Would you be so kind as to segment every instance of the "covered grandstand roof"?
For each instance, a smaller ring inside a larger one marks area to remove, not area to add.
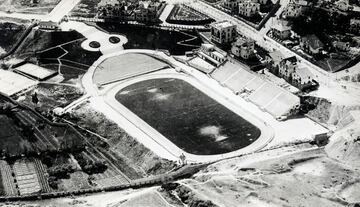
[[[300,103],[300,98],[295,95],[276,85],[270,82],[259,77],[255,74],[251,72],[241,68],[234,64],[229,62],[212,73],[212,77],[228,88],[235,92],[249,91],[248,99],[255,104],[275,117],[277,117],[285,115],[292,111],[293,109],[298,107]]]

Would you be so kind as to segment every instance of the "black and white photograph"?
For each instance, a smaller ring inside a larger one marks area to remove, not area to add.
[[[0,0],[0,207],[360,207],[360,0]]]

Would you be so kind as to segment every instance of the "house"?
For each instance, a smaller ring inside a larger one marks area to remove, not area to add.
[[[238,38],[236,42],[234,42],[232,46],[231,51],[234,56],[239,57],[244,59],[248,59],[252,57],[254,55],[255,45],[255,41],[251,40],[252,39]]]
[[[244,1],[246,2],[239,3],[239,15],[241,16],[252,17],[257,14],[260,10],[260,5],[259,3],[255,3],[250,1]]]
[[[281,40],[285,40],[289,38],[291,34],[291,29],[290,27],[285,25],[281,23],[279,24],[274,25],[271,29],[273,37],[274,37]]]
[[[299,17],[305,10],[307,8],[301,5],[293,4],[289,4],[285,9],[283,12],[282,16],[285,18],[294,18]]]
[[[342,11],[348,11],[350,8],[349,0],[340,0],[335,3],[335,4],[338,9]]]
[[[312,34],[313,35],[308,35],[301,38],[300,41],[300,47],[306,52],[311,55],[315,55],[321,53],[323,49],[324,45],[316,35]]]
[[[46,30],[58,30],[59,28],[59,27],[58,23],[50,21],[43,21],[39,23],[39,29]]]
[[[286,58],[285,58],[280,61],[278,75],[279,76],[290,82],[291,82],[292,75],[295,71],[297,66],[297,58],[294,56]]]
[[[291,84],[301,89],[310,86],[314,84],[314,76],[310,70],[306,67],[297,67],[293,73],[292,74],[292,80]]]
[[[216,43],[221,44],[228,44],[234,41],[236,37],[237,33],[236,32],[236,25],[232,24],[230,21],[224,20],[223,21],[215,22],[211,24],[210,23],[211,33],[211,40]]]
[[[360,19],[351,19],[350,22],[350,26],[349,30],[355,34],[360,34]]]
[[[280,63],[283,58],[284,60],[284,57],[282,53],[280,51],[276,50],[274,51],[269,53],[269,54],[266,58],[267,66],[273,74],[278,74]]]
[[[133,11],[135,20],[141,22],[154,22],[158,21],[158,17],[162,11],[163,6],[164,7],[163,3],[159,2],[149,1],[140,1],[139,3],[139,7]]]
[[[350,50],[350,46],[349,42],[335,41],[334,43],[333,41],[333,46],[337,49],[341,51],[348,51]]]
[[[205,60],[211,64],[217,67],[219,66],[227,60],[227,53],[224,51],[223,51],[211,44],[202,44],[197,54],[199,57]]]
[[[309,2],[305,0],[292,0],[291,3],[296,5],[303,6],[308,6],[309,4]]]
[[[223,0],[222,5],[225,8],[231,11],[235,11],[237,10],[239,1],[237,0]]]

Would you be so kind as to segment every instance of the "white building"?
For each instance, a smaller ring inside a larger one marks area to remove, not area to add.
[[[238,38],[236,42],[233,43],[231,50],[232,54],[234,54],[236,57],[240,57],[244,59],[248,59],[254,55],[255,46],[255,42],[253,40],[249,39],[242,38]]]
[[[289,38],[291,34],[291,29],[290,27],[285,25],[281,23],[274,25],[271,29],[273,37],[277,38],[281,40],[285,40]]]
[[[227,44],[233,42],[235,39],[237,34],[236,33],[236,25],[235,25],[230,22],[226,20],[224,20],[222,21],[213,23],[210,25],[211,29],[211,40],[216,43],[221,44]]]
[[[239,2],[238,0],[223,0],[222,5],[223,7],[229,10],[234,11],[237,9]]]

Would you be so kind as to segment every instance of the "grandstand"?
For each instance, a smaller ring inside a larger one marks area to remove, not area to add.
[[[235,93],[240,93],[244,92],[244,91],[248,93],[248,100],[255,104],[263,110],[266,111],[275,117],[285,116],[290,114],[299,107],[300,103],[300,99],[296,96],[280,87],[271,83],[266,80],[259,77],[251,72],[241,68],[231,62],[227,62],[225,65],[219,68],[210,75],[222,85],[229,88]]]
[[[10,71],[0,69],[0,92],[1,92],[9,96],[13,95],[22,91],[26,89],[28,89],[37,84],[37,81],[32,80],[26,77]]]

